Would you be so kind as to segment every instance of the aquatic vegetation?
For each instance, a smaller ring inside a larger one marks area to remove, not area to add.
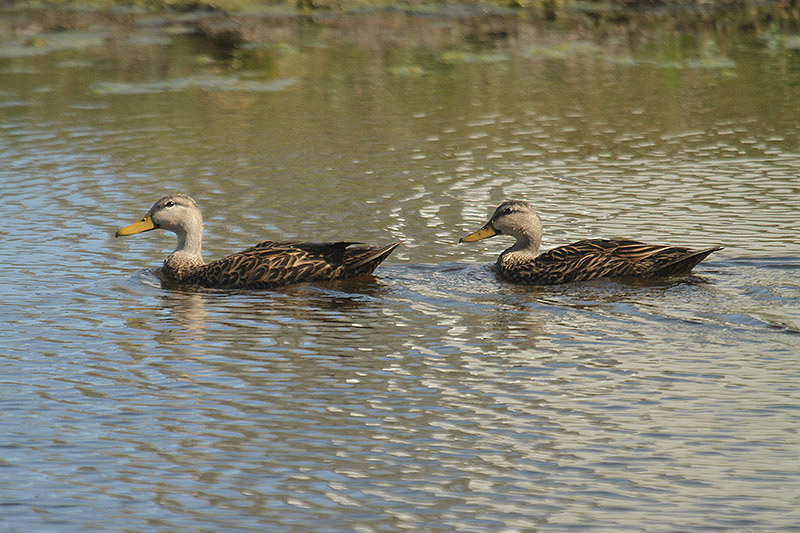
[[[693,69],[698,70],[716,70],[734,72],[737,66],[736,62],[723,53],[715,39],[708,38],[696,43],[686,43],[666,41],[651,49],[639,51],[633,54],[600,54],[601,58],[608,63],[623,66],[648,66],[660,69],[673,70]]]
[[[598,54],[601,50],[600,46],[593,42],[586,40],[580,40],[554,44],[549,46],[542,45],[540,46],[532,46],[526,49],[524,53],[525,57],[539,57],[557,59],[564,59],[571,56],[580,55]]]
[[[56,51],[102,47],[109,34],[96,32],[80,31],[62,31],[62,32],[42,34],[28,37],[24,39],[14,39],[0,42],[0,58],[28,57],[48,54]]]
[[[795,34],[793,35],[787,35],[783,37],[782,42],[783,47],[787,49],[796,50],[800,50],[800,34]]]
[[[401,77],[418,77],[426,74],[427,72],[424,68],[418,65],[401,65],[389,68],[388,71],[391,75]]]
[[[247,50],[268,51],[276,53],[280,55],[291,55],[299,53],[297,47],[285,42],[249,42],[242,45],[242,49]]]
[[[97,95],[125,95],[148,94],[198,89],[208,91],[273,92],[283,90],[297,83],[297,79],[289,78],[266,81],[244,79],[240,76],[197,75],[165,80],[158,80],[143,82],[125,82],[105,81],[96,83],[91,86],[92,92]]]
[[[92,62],[87,60],[66,60],[59,63],[58,62],[58,66],[62,68],[87,68],[92,66]]]
[[[601,56],[604,61],[612,65],[623,66],[636,66],[640,63],[635,58],[630,55],[616,55],[606,54]]]
[[[685,68],[714,70],[723,69],[736,69],[736,63],[731,59],[724,56],[714,56],[712,57],[704,57],[696,59],[687,60],[684,64]]]
[[[483,63],[494,63],[506,61],[510,59],[507,54],[496,52],[481,52],[475,53],[458,50],[450,50],[442,53],[439,57],[440,61],[447,64]]]

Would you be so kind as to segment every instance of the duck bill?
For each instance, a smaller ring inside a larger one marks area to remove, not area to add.
[[[140,220],[115,232],[115,237],[132,235],[156,229],[156,227],[152,220],[150,213],[149,213]]]
[[[478,230],[460,239],[459,238],[459,243],[464,242],[474,242],[497,235],[497,233],[491,222],[488,223]]]

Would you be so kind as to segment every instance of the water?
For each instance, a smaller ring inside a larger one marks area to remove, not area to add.
[[[644,44],[622,44],[613,37],[586,39],[540,29],[483,47],[435,40],[431,35],[347,38],[309,30],[288,32],[281,42],[220,51],[180,31],[144,25],[133,33],[116,35],[104,28],[37,41],[7,39],[0,51],[0,119],[2,381],[0,522],[3,530],[399,530],[793,531],[799,529],[800,253],[796,234],[800,197],[797,106],[800,96],[800,54],[775,35],[657,34]],[[113,231],[139,218],[161,193],[176,190],[195,196],[206,215],[205,256],[208,260],[267,238],[354,239],[375,244],[405,241],[370,280],[294,286],[274,291],[227,292],[161,289],[151,271],[174,245],[173,236],[157,232],[114,240]],[[484,222],[496,204],[510,196],[534,202],[545,224],[544,249],[581,238],[619,236],[692,246],[724,245],[688,277],[644,283],[601,281],[550,287],[517,287],[497,280],[487,267],[508,242],[499,237],[468,246],[455,243]]]

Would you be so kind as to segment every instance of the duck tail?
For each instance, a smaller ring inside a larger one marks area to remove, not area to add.
[[[371,274],[377,267],[381,263],[402,243],[398,241],[381,247],[365,247],[355,248],[348,250],[349,257],[345,259],[345,268],[347,273],[347,277],[353,277]]]
[[[688,254],[668,263],[659,266],[658,269],[651,273],[651,276],[667,276],[685,274],[689,273],[696,265],[702,261],[713,252],[723,249],[723,247],[717,246],[697,251],[692,251]]]

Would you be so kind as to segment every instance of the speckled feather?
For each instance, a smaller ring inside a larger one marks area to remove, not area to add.
[[[714,247],[702,250],[694,250],[683,247],[653,245],[631,240],[584,240],[552,249],[531,259],[515,260],[513,254],[502,254],[495,265],[497,273],[508,281],[530,284],[553,284],[577,281],[586,281],[604,277],[633,277],[648,278],[689,273],[693,267],[714,251],[722,248]]]
[[[186,269],[178,265],[170,265],[167,258],[162,271],[166,278],[179,283],[225,289],[238,288],[261,289],[272,288],[300,282],[350,278],[368,275],[398,246],[398,241],[382,247],[364,246],[352,247],[350,242],[321,243],[265,241],[257,245],[201,266]]]

